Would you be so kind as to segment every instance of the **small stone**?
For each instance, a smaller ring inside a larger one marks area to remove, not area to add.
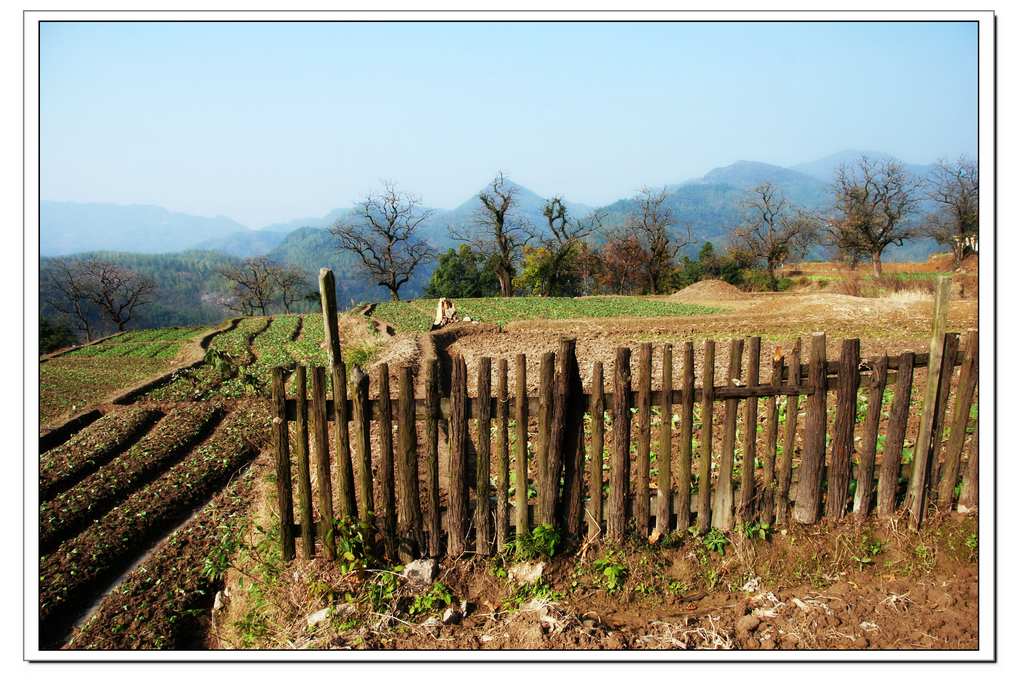
[[[213,611],[219,611],[223,607],[224,601],[224,595],[223,591],[217,591],[215,595],[213,607]]]
[[[460,610],[464,617],[469,616],[472,609],[472,604],[466,600],[462,600],[460,604]]]
[[[436,617],[431,615],[422,625],[423,627],[428,628],[435,628],[439,627],[443,623]]]
[[[741,638],[747,637],[760,625],[761,621],[759,617],[752,615],[747,615],[739,618],[736,622],[735,627],[737,635]]]
[[[311,614],[306,619],[308,627],[314,627],[329,618],[330,614],[330,608],[326,607]]]
[[[442,619],[442,623],[446,625],[454,625],[460,622],[462,617],[462,613],[456,609],[450,607],[445,610]]]
[[[662,535],[656,528],[651,534],[648,539],[648,543],[651,545],[656,545],[661,539]]]
[[[513,581],[520,584],[533,584],[537,582],[542,578],[545,565],[543,562],[525,562],[515,564],[508,570],[508,577]]]
[[[356,613],[356,608],[353,604],[347,603],[342,603],[331,608],[330,616],[343,620],[353,617]]]
[[[418,559],[407,564],[402,573],[402,577],[413,583],[420,585],[428,585],[432,583],[438,572],[438,565],[436,559]]]

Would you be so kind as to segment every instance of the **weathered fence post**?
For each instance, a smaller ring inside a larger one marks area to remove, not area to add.
[[[662,348],[662,374],[660,412],[661,424],[659,433],[657,485],[655,533],[662,537],[669,533],[671,514],[671,500],[672,418],[673,361],[671,344],[665,344]],[[688,519],[688,469],[685,489],[687,493],[686,506]],[[681,479],[682,464],[680,455],[679,470]],[[680,507],[679,514],[680,526],[683,515]]]
[[[325,371],[323,367],[313,367],[311,379],[312,400],[311,409],[314,415],[312,423],[312,432],[314,445],[316,480],[318,486],[319,514],[319,535],[322,541],[325,557],[330,560],[335,559],[334,517],[331,480],[331,464],[328,443],[328,429],[325,384]]]
[[[400,548],[400,560],[405,563],[419,557],[422,545],[422,520],[417,459],[417,441],[413,373],[410,365],[403,365],[400,370],[398,414],[398,433],[397,486],[396,495],[398,516]]]
[[[786,396],[785,425],[782,456],[778,463],[778,487],[776,497],[776,521],[783,524],[787,524],[789,516],[791,484],[799,408],[799,394]],[[791,388],[798,388],[800,384],[801,358],[801,339],[796,337],[790,358],[788,372],[788,383]]]
[[[467,381],[465,359],[460,355],[452,357],[451,387],[449,425],[450,439],[449,446],[448,535],[448,554],[455,559],[466,551],[467,488],[466,471],[466,454],[469,435],[466,410],[467,406]]]
[[[900,355],[897,362],[895,389],[888,420],[885,445],[878,482],[877,499],[877,512],[880,517],[887,518],[894,516],[897,494],[902,452],[906,432],[913,379],[915,355],[909,351]]]
[[[515,421],[516,451],[514,465],[515,489],[515,531],[518,538],[529,533],[529,527],[528,455],[528,424],[529,420],[527,390],[527,366],[526,355],[521,353],[515,356]]]
[[[272,398],[273,410],[272,429],[276,462],[276,489],[280,520],[281,553],[284,560],[289,561],[295,557],[295,548],[291,470],[289,447],[289,431],[286,412],[285,395],[285,381],[282,368],[276,366],[272,371]]]
[[[438,429],[440,405],[438,359],[432,359],[425,364],[424,385],[426,453],[425,483],[428,501],[425,523],[428,534],[428,552],[431,557],[438,557],[441,553],[441,520],[438,453]]]
[[[335,279],[331,270],[324,268],[320,270],[319,281],[320,297],[322,306],[325,340],[330,362],[335,428],[334,435],[335,453],[338,469],[337,479],[339,504],[339,516],[352,519],[357,513],[350,443],[349,426],[350,417],[348,404],[346,367],[343,361],[338,324],[338,315],[335,294]]]
[[[478,374],[476,382],[478,411],[477,416],[477,458],[475,470],[475,482],[476,498],[474,519],[476,552],[481,555],[489,555],[491,542],[490,531],[490,491],[491,431],[491,359],[487,357],[481,357],[478,364]]]
[[[649,492],[649,457],[650,453],[652,416],[651,409],[652,350],[651,343],[641,343],[639,353],[640,374],[639,378],[637,404],[638,428],[638,447],[637,445],[634,515],[638,537],[646,538],[649,531],[649,517],[650,513]]]
[[[509,542],[509,503],[508,499],[509,483],[509,408],[508,385],[508,361],[504,358],[499,358],[497,368],[497,428],[496,455],[496,547],[498,552],[504,551]]]
[[[758,398],[749,396],[746,400],[743,424],[742,470],[736,518],[739,524],[747,523],[754,517],[755,487],[755,466],[757,443]],[[748,361],[746,387],[756,388],[759,384],[760,366],[760,337],[750,337],[748,345]]]
[[[366,523],[371,523],[374,516],[374,500],[371,459],[370,427],[371,421],[369,396],[370,380],[360,367],[355,367],[353,375],[354,391],[352,408],[356,449],[359,461],[359,465],[357,473],[359,498],[359,519]]]
[[[859,383],[858,367],[860,358],[860,339],[843,339],[839,363],[836,413],[832,443],[831,462],[828,474],[827,501],[825,507],[825,516],[838,521],[846,515],[849,499],[850,469],[852,455],[854,451],[854,431],[857,413],[857,398]]]
[[[818,521],[821,486],[821,477],[824,463],[826,446],[827,404],[827,390],[826,335],[822,333],[814,333],[811,339],[811,349],[808,385],[810,392],[807,402],[806,424],[793,517],[798,522],[804,524],[812,524]]]
[[[962,366],[957,394],[955,400],[950,435],[945,451],[939,484],[938,503],[944,511],[949,510],[953,501],[955,487],[958,477],[962,452],[970,416],[970,411],[978,377],[978,331],[972,330],[966,336],[964,361]]]
[[[392,426],[393,418],[390,392],[389,371],[387,363],[379,363],[378,368],[378,424],[380,457],[379,458],[379,481],[381,489],[381,526],[386,556],[391,560],[396,559],[398,551],[396,533],[396,512]]]
[[[309,448],[306,368],[299,364],[296,368],[295,384],[296,404],[296,437],[297,479],[298,483],[300,530],[302,545],[302,554],[305,559],[311,559],[315,553],[314,525],[312,511]]]
[[[676,529],[681,537],[685,537],[691,523],[691,503],[690,496],[692,473],[692,453],[695,388],[695,371],[693,342],[686,341],[683,348],[683,365],[678,462],[677,471],[677,490],[675,495],[676,503],[678,507]],[[668,434],[671,434],[671,413],[665,416],[669,424]]]
[[[564,338],[560,343],[561,362],[564,379],[560,389],[565,409],[565,428],[562,440],[563,472],[563,488],[559,516],[571,541],[580,537],[583,512],[583,468],[585,457],[584,428],[584,395],[580,372],[575,350],[575,338]]]
[[[618,542],[624,538],[627,517],[626,510],[628,491],[629,463],[629,454],[631,430],[631,389],[630,348],[620,346],[616,351],[614,371],[612,417],[612,457],[610,473],[610,484],[606,525],[606,534],[609,541]]]
[[[937,410],[934,421],[930,452],[930,472],[927,483],[928,495],[935,495],[937,491],[937,483],[940,479],[940,454],[943,444],[943,435],[948,403],[950,397],[951,381],[958,352],[960,340],[958,333],[950,333],[945,335],[944,353],[937,402]]]
[[[698,473],[697,528],[700,533],[706,533],[711,526],[711,489],[714,391],[715,355],[715,340],[706,340],[704,346],[703,397],[701,416],[701,432]]]
[[[591,450],[589,462],[589,504],[587,514],[587,540],[594,540],[601,534],[603,514],[603,487],[604,445],[605,425],[604,421],[605,405],[603,374],[603,364],[599,361],[595,361],[593,367],[590,410],[591,422]]]
[[[554,395],[555,353],[546,351],[541,358],[539,381],[539,390],[538,433],[535,472],[537,492],[536,525],[552,524],[554,517],[554,505],[548,503],[549,498],[553,498],[553,484],[548,472],[549,451],[552,446],[552,435],[555,406]]]
[[[860,449],[856,492],[854,502],[854,512],[857,519],[861,521],[869,515],[872,504],[874,485],[874,470],[880,418],[882,411],[882,400],[887,381],[888,359],[885,353],[875,361],[868,380],[867,393],[867,412],[863,425],[863,433]]]
[[[958,504],[958,512],[963,513],[970,513],[978,509],[979,474],[978,459],[978,442],[979,428],[977,419],[975,429],[970,446],[970,451],[965,473],[963,478],[961,491]]]
[[[941,275],[937,280],[926,385],[923,396],[923,410],[920,420],[919,430],[915,444],[914,457],[907,498],[911,524],[915,528],[920,528],[926,508],[927,486],[930,469],[930,454],[933,447],[935,419],[938,408],[938,398],[940,394],[941,367],[944,359],[945,332],[950,286],[950,279]]]
[[[724,426],[717,484],[713,500],[713,513],[712,526],[722,530],[729,530],[733,527],[734,504],[733,475],[738,409],[738,398],[727,398],[725,402],[725,411]],[[732,339],[729,348],[728,387],[735,387],[741,379],[741,372],[743,345],[743,339]]]
[[[767,425],[765,435],[765,449],[763,455],[763,464],[762,493],[760,513],[761,520],[765,523],[770,524],[774,523],[775,505],[775,495],[777,484],[775,477],[775,467],[777,458],[778,422],[777,395],[770,395],[765,402],[765,420]],[[775,390],[779,390],[781,386],[784,367],[784,359],[780,347],[776,347],[772,357],[771,378],[771,387]]]

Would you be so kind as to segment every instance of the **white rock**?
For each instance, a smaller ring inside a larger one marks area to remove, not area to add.
[[[223,607],[224,601],[224,595],[223,591],[217,591],[215,595],[213,607],[213,611],[219,611]]]
[[[330,615],[330,608],[326,607],[311,614],[306,619],[308,627],[314,627],[328,619]]]
[[[407,564],[402,573],[402,577],[413,583],[420,584],[431,584],[438,572],[438,562],[434,559],[418,559]]]
[[[442,623],[446,625],[453,625],[459,623],[462,617],[461,612],[449,606],[445,611],[442,618]]]
[[[422,624],[423,627],[428,628],[435,628],[439,627],[442,623],[437,617],[431,616]]]
[[[537,582],[542,578],[545,565],[543,562],[525,562],[515,564],[508,570],[508,577],[515,582],[521,584],[533,584]]]

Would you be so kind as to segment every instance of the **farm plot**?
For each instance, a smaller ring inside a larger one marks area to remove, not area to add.
[[[52,359],[40,365],[40,423],[44,425],[52,422],[64,415],[71,415],[99,402],[112,393],[138,383],[149,377],[165,371],[171,366],[171,360],[167,358],[113,357],[74,357],[66,356]]]
[[[168,359],[175,357],[183,345],[206,331],[203,327],[184,327],[180,328],[152,329],[129,332],[106,340],[101,343],[81,348],[69,353],[63,357],[78,358],[91,357],[122,358],[126,357]]]
[[[48,500],[57,493],[70,487],[111,459],[160,416],[160,412],[150,409],[131,407],[105,415],[73,436],[65,443],[43,454],[40,463],[40,499]]]
[[[149,543],[210,496],[263,446],[269,423],[268,411],[262,403],[250,403],[239,407],[224,419],[205,443],[201,445],[148,485],[134,493],[81,533],[63,543],[54,551],[40,558],[40,630],[44,642],[59,638],[60,622],[89,599],[90,594],[111,578]]]
[[[126,650],[199,648],[203,643],[195,641],[197,634],[203,631],[205,610],[212,604],[214,594],[228,565],[237,537],[249,521],[246,514],[256,473],[250,468],[233,481],[183,527],[171,534],[144,563],[135,569],[107,595],[93,615],[73,634],[64,648],[72,649]]]
[[[477,321],[504,324],[512,321],[538,319],[556,320],[586,318],[629,317],[641,318],[654,317],[680,317],[715,314],[723,310],[719,307],[675,302],[664,299],[630,296],[596,296],[579,298],[534,297],[460,299],[455,301],[458,314]],[[374,314],[394,325],[399,331],[414,332],[427,332],[433,321],[436,299],[420,299],[406,302],[390,302],[378,304]]]
[[[198,403],[179,407],[163,418],[135,445],[75,485],[40,505],[40,551],[47,551],[60,541],[100,516],[125,498],[131,492],[171,465],[175,459],[196,443],[220,414],[222,409],[213,403]]]
[[[296,316],[276,316],[271,319],[267,328],[253,338],[251,345],[253,356],[253,362],[239,368],[236,376],[222,383],[217,390],[218,395],[232,398],[268,395],[271,368],[279,366],[286,367],[295,364],[288,349],[300,327],[300,318]]]

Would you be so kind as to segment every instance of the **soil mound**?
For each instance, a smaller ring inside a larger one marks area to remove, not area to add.
[[[710,279],[697,282],[673,294],[673,298],[680,301],[736,300],[749,299],[749,295],[730,284],[721,280]]]

